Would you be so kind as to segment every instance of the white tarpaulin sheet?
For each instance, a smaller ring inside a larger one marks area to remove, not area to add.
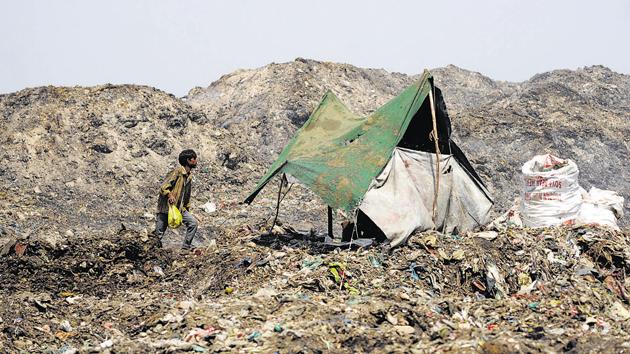
[[[436,154],[396,148],[390,161],[381,173],[373,182],[365,196],[360,208],[384,233],[394,246],[406,240],[408,236],[416,230],[438,229],[448,233],[456,229],[460,232],[468,230],[487,223],[492,202],[488,197],[489,193],[476,184],[468,174],[451,155],[440,155],[440,166],[439,191],[436,214],[436,223],[432,219],[432,214],[436,180]]]

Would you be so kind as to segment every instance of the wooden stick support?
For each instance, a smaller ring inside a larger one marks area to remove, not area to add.
[[[328,227],[328,235],[330,238],[334,238],[333,235],[333,222],[332,209],[329,205],[327,209]]]
[[[433,135],[435,145],[436,159],[436,182],[434,198],[433,205],[432,218],[435,225],[436,220],[437,206],[437,201],[439,194],[439,188],[440,166],[440,151],[439,147],[437,126],[435,109],[433,93],[433,86],[431,86],[431,91],[429,92],[431,115],[432,115]]]
[[[284,182],[284,177],[283,175],[281,179],[280,177],[280,183],[278,193],[276,211],[275,216],[270,230],[269,231],[269,232],[271,235],[276,224],[279,212],[279,208],[281,200],[281,195]]]

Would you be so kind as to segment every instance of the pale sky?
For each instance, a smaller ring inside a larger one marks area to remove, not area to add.
[[[128,83],[150,85],[181,97],[195,86],[207,86],[221,76],[240,68],[256,68],[272,62],[286,62],[301,57],[414,74],[423,70],[452,64],[481,73],[498,80],[523,81],[537,73],[557,69],[575,69],[579,67],[600,64],[622,73],[630,74],[630,1],[617,0],[581,1],[498,0],[488,1],[341,1],[300,1],[296,0],[250,1],[123,0],[93,1],[0,0],[0,94],[41,85],[86,86],[106,83],[121,84]]]

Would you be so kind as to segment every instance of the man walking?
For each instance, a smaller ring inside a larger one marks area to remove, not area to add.
[[[170,172],[161,186],[159,194],[156,221],[156,226],[154,234],[161,239],[166,231],[168,223],[168,215],[169,205],[174,205],[182,212],[182,221],[186,228],[186,236],[181,249],[192,249],[192,242],[198,227],[198,223],[194,216],[189,212],[192,182],[192,171],[197,165],[197,155],[193,150],[188,149],[181,152],[178,159],[180,166]]]

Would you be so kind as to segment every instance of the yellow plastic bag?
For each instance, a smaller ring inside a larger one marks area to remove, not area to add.
[[[168,219],[168,226],[171,228],[178,228],[182,223],[182,215],[178,209],[175,205],[171,205],[169,206]]]

